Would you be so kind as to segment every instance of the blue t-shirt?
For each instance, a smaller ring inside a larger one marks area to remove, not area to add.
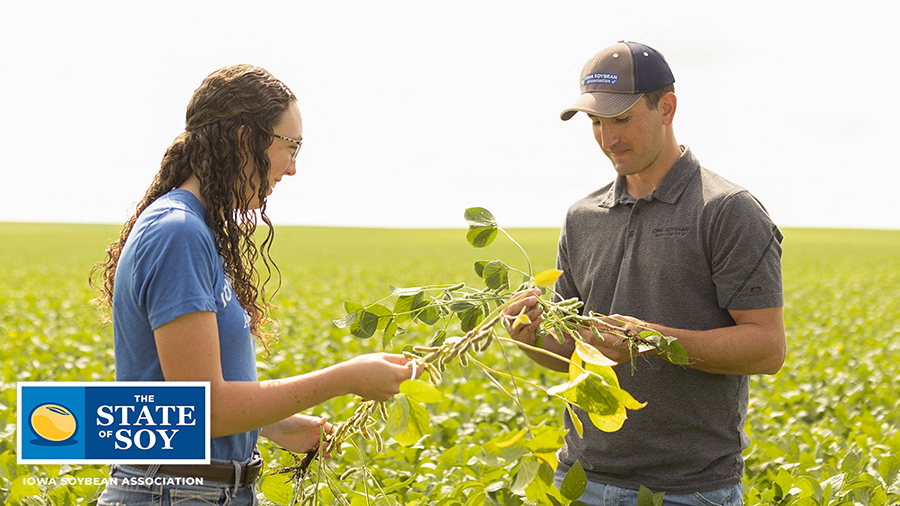
[[[115,277],[113,305],[113,320],[116,372],[116,379],[120,381],[164,381],[155,342],[154,330],[186,314],[201,311],[216,312],[223,376],[226,381],[257,381],[255,342],[250,333],[250,319],[233,292],[231,280],[225,276],[222,258],[218,254],[212,232],[205,223],[205,209],[196,197],[188,191],[176,189],[158,198],[140,214],[120,255]],[[250,457],[256,444],[259,430],[211,439],[211,459],[244,461]],[[184,347],[191,346],[190,338],[185,336]]]

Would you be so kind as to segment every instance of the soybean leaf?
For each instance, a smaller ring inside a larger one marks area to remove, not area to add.
[[[440,402],[443,396],[436,387],[429,383],[419,380],[405,380],[400,385],[399,389],[401,393],[414,400],[425,404]]]
[[[350,325],[351,334],[357,337],[364,338],[369,338],[379,329],[385,328],[392,319],[393,313],[385,307],[379,304],[373,304],[364,308],[359,314],[359,320]]]
[[[900,453],[896,453],[886,457],[879,463],[878,468],[879,473],[887,486],[889,487],[895,483],[900,472]]]
[[[491,289],[505,289],[509,288],[509,283],[508,276],[509,266],[498,260],[494,260],[485,265],[482,273],[482,277],[487,287]]]
[[[483,319],[483,312],[480,306],[474,306],[473,308],[459,315],[461,322],[461,330],[464,332],[468,332],[476,327]]]
[[[349,327],[358,317],[358,311],[353,311],[341,318],[333,320],[334,325],[341,329]]]
[[[526,448],[537,454],[554,453],[562,447],[564,443],[564,437],[566,433],[565,429],[558,428],[548,425],[545,425],[534,428],[534,435],[532,439],[526,443]]]
[[[470,226],[466,236],[468,243],[474,247],[481,248],[490,245],[496,238],[499,232],[498,228],[494,225],[489,226]]]
[[[427,431],[430,425],[430,417],[426,409],[415,401],[402,394],[397,394],[395,398],[395,402],[390,412],[386,429],[400,445],[408,447],[419,441]]]
[[[423,287],[396,287],[392,285],[390,287],[391,295],[398,296],[404,296],[415,295],[424,291]]]
[[[376,314],[363,310],[360,314],[359,319],[350,326],[351,334],[357,337],[364,338],[372,337],[377,329],[379,319]]]
[[[516,493],[520,493],[536,478],[541,465],[541,463],[535,460],[528,459],[521,462],[514,482],[509,491]]]
[[[390,345],[394,336],[398,333],[398,327],[395,318],[391,317],[388,322],[384,329],[382,340],[382,345],[383,349],[387,349]]]
[[[609,385],[599,376],[588,371],[584,371],[575,379],[550,388],[547,392],[553,395],[559,395],[587,411],[592,422],[598,429],[607,432],[613,432],[619,429],[627,418],[625,401],[636,409],[645,406],[632,398],[628,393],[616,386]]]
[[[429,325],[435,324],[441,318],[436,308],[426,301],[420,300],[413,308],[413,318]]]
[[[394,400],[391,406],[385,428],[386,432],[391,436],[395,436],[405,431],[409,420],[409,404],[405,395],[401,394],[394,395]]]
[[[496,226],[497,224],[495,219],[491,212],[484,208],[480,207],[472,207],[465,210],[464,215],[465,220],[469,223],[470,226]]]
[[[485,266],[490,262],[485,260],[475,261],[474,268],[476,274],[479,278],[483,278],[483,273]]]
[[[639,490],[637,506],[663,506],[664,492],[653,493],[650,489],[642,485]]]
[[[453,312],[458,314],[462,319],[462,314],[478,306],[475,302],[468,300],[454,300],[448,304],[448,308]]]
[[[584,437],[583,432],[583,424],[577,414],[574,410],[571,404],[566,403],[566,407],[573,424],[579,437],[582,438]]]
[[[553,269],[549,269],[541,272],[534,276],[534,282],[536,286],[543,287],[551,287],[561,275],[564,271]]]
[[[506,448],[510,447],[520,441],[528,431],[528,429],[521,429],[515,432],[507,439],[496,443],[496,448]]]
[[[565,498],[572,500],[578,499],[584,492],[586,488],[587,480],[586,474],[580,462],[576,461],[566,474],[560,486],[560,491]]]
[[[291,500],[293,486],[290,480],[286,480],[281,477],[272,474],[262,477],[259,488],[267,499],[277,504],[289,504]]]
[[[413,316],[413,310],[420,305],[424,296],[424,292],[421,290],[414,292],[404,292],[404,294],[399,296],[395,304],[394,311],[395,317],[398,324],[410,320]]]

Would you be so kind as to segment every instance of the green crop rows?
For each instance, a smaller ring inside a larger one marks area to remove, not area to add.
[[[900,504],[900,388],[900,231],[866,231],[787,229],[784,262],[788,357],[779,375],[753,377],[747,430],[753,441],[746,453],[745,499],[748,504]],[[60,483],[62,477],[105,477],[106,466],[18,466],[16,462],[16,381],[109,381],[114,378],[111,327],[101,324],[87,282],[87,273],[119,230],[115,226],[0,224],[0,382],[0,504],[93,504],[102,486]],[[345,314],[343,301],[374,301],[389,293],[389,287],[464,281],[474,286],[480,282],[472,267],[474,261],[500,259],[514,266],[522,257],[515,247],[501,240],[483,251],[469,247],[463,230],[385,230],[282,227],[277,230],[274,256],[282,272],[282,285],[275,299],[280,338],[270,357],[259,357],[260,376],[267,378],[300,373],[381,348],[381,339],[358,340],[331,322]],[[455,365],[444,373],[440,402],[429,404],[430,432],[410,448],[399,445],[383,431],[385,448],[377,453],[373,442],[357,437],[342,455],[328,462],[327,474],[340,481],[340,492],[351,505],[516,504],[541,496],[534,484],[544,479],[544,467],[523,465],[524,444],[511,444],[508,438],[524,427],[517,407],[476,369]],[[564,406],[534,388],[519,391],[531,425],[547,427],[543,437],[556,441]],[[537,270],[554,267],[557,230],[513,230]],[[561,378],[534,365],[508,345],[509,362],[519,376],[536,383],[557,384]],[[287,503],[292,489],[284,474],[262,478],[263,502]],[[336,422],[351,416],[357,405],[353,399],[340,397],[314,410]],[[422,326],[395,338],[391,350],[428,341],[433,330]],[[292,464],[292,456],[264,445],[262,449],[271,469]],[[482,360],[504,369],[504,359],[498,352]],[[330,490],[321,488],[320,504],[337,503]]]

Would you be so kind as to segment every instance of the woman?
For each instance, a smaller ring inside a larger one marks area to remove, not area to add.
[[[275,266],[268,252],[275,234],[266,215],[266,200],[282,177],[296,174],[296,157],[302,143],[302,123],[295,95],[282,83],[261,68],[238,64],[212,73],[195,92],[187,109],[185,131],[175,139],[162,160],[160,171],[119,238],[107,251],[108,261],[97,266],[91,276],[99,274],[100,303],[112,307],[117,381],[209,381],[211,386],[211,466],[112,466],[111,477],[191,476],[204,478],[202,487],[122,486],[123,480],[110,480],[97,504],[168,504],[191,498],[214,504],[256,504],[253,482],[261,465],[254,448],[259,434],[295,452],[307,452],[318,443],[321,428],[332,430],[325,419],[297,414],[328,399],[350,393],[371,399],[386,400],[399,391],[399,384],[412,374],[404,356],[385,354],[363,355],[324,369],[284,379],[257,381],[255,338],[269,350],[266,330],[268,304],[256,265],[261,256],[269,279]],[[254,241],[256,212],[269,229],[259,247]],[[167,480],[126,480],[130,482],[163,482]]]

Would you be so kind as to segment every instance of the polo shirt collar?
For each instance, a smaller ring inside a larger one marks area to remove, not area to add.
[[[670,204],[676,203],[691,179],[699,171],[700,165],[688,146],[682,145],[683,153],[666,175],[660,184],[646,199],[651,200],[655,199]],[[619,175],[607,191],[601,195],[598,203],[599,207],[610,208],[620,205],[633,204],[637,201],[627,192],[625,176]]]

